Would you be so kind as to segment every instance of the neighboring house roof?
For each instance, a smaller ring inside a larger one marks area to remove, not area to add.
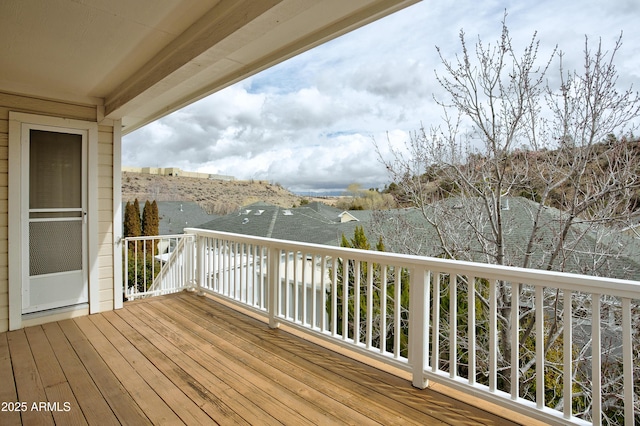
[[[208,222],[220,216],[216,214],[209,214],[198,204],[194,202],[178,201],[157,201],[159,217],[159,234],[163,235],[182,234],[187,227],[193,227],[201,223]],[[125,203],[123,203],[123,221],[124,219]],[[144,206],[144,201],[140,206],[141,212]]]
[[[617,278],[640,280],[640,240],[631,237],[616,229],[596,224],[589,225],[576,223],[566,238],[570,248],[564,252],[564,271],[585,274],[593,274],[595,260],[597,265],[595,274]],[[481,216],[482,211],[472,204],[479,200],[461,200],[457,198],[450,198],[434,205],[426,206],[425,213],[428,217],[437,218],[436,209],[440,217],[448,218],[440,224],[448,233],[455,236],[455,243],[449,242],[449,246],[457,250],[464,260],[487,262],[484,248],[471,229],[475,226],[481,228],[487,235],[491,232],[487,221]],[[419,254],[429,256],[443,256],[435,228],[428,223],[418,209],[406,209],[387,212],[390,217],[379,222],[383,233],[390,238],[383,239],[388,251],[407,252],[406,247],[410,245]],[[502,214],[506,245],[505,254],[512,266],[523,266],[527,243],[533,228],[533,213],[538,210],[539,204],[521,197],[511,197],[505,199],[508,209],[504,209]],[[557,241],[563,213],[558,209],[543,207],[539,220],[540,226],[532,252],[529,267],[535,268],[547,264],[552,249]],[[595,252],[606,253],[611,255],[593,256]],[[552,269],[561,269],[557,260]]]
[[[183,233],[184,228],[193,227],[201,223],[209,221],[220,216],[215,214],[209,214],[198,204],[194,202],[167,202],[157,202],[160,218],[159,231],[160,235],[180,234]]]
[[[122,119],[122,133],[126,134],[227,86],[341,35],[417,2],[418,0],[301,1],[215,0],[97,0],[87,1],[65,0],[1,0],[0,5],[0,63],[0,91],[84,104],[100,106],[97,119]]]
[[[197,226],[199,228],[256,236],[279,239],[336,246],[339,245],[343,234],[349,238],[353,235],[355,227],[362,224],[357,221],[343,223],[340,216],[343,211],[320,203],[311,203],[307,205],[295,208],[284,208],[264,203],[255,203],[242,208],[238,211]],[[363,219],[369,216],[364,213],[359,215]]]

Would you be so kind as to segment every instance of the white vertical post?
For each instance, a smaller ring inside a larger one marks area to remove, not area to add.
[[[361,261],[354,261],[355,266],[354,275],[354,304],[353,339],[355,344],[358,344],[360,341],[360,308],[360,288],[361,282],[360,278],[361,274]]]
[[[602,397],[601,374],[601,322],[601,299],[600,294],[592,294],[592,318],[591,322],[592,326],[592,344],[591,348],[592,354],[592,364],[591,368],[592,382],[592,421],[593,425],[598,426],[602,424]]]
[[[498,342],[497,337],[497,279],[490,279],[489,288],[489,307],[490,311],[489,324],[489,388],[490,392],[495,392],[497,388],[497,346]]]
[[[476,381],[476,327],[475,294],[475,284],[476,278],[473,276],[468,276],[467,292],[468,302],[468,361],[469,365],[468,370],[468,381],[470,385],[474,385]]]
[[[455,378],[457,375],[457,275],[454,271],[449,274],[449,292],[450,296],[449,305],[449,373],[450,378]]]
[[[114,297],[114,309],[119,309],[123,307],[123,292],[127,291],[126,287],[123,288],[122,281],[123,272],[122,253],[123,224],[122,217],[122,200],[121,191],[122,185],[121,158],[122,138],[121,140],[122,128],[121,120],[115,120],[113,130],[113,155],[112,160],[113,164],[112,173],[113,203],[112,208],[113,210],[112,231],[113,257]],[[128,276],[127,265],[125,261],[125,278]]]
[[[401,289],[402,283],[401,279],[402,275],[402,266],[395,266],[396,272],[394,288],[394,297],[395,301],[394,306],[394,356],[397,360],[400,356],[401,352],[401,338],[400,340],[402,327],[401,326],[401,314],[402,310],[401,295]]]
[[[267,253],[267,265],[268,304],[269,328],[278,328],[280,324],[278,320],[279,313],[278,308],[279,291],[278,290],[280,280],[279,267],[280,250],[273,247],[269,247]]]
[[[330,322],[331,320],[331,332],[332,336],[336,336],[337,332],[337,320],[338,316],[337,309],[337,284],[338,286],[337,271],[339,261],[337,257],[333,256],[332,259],[332,273],[331,296],[331,303],[332,305]]]
[[[416,267],[411,271],[410,280],[409,319],[409,359],[412,370],[412,385],[417,388],[422,389],[426,388],[428,384],[423,371],[427,368],[428,350],[429,306],[428,286],[429,274],[423,267]]]
[[[321,325],[320,329],[323,331],[326,331],[327,325],[327,316],[326,301],[327,303],[326,296],[326,279],[327,273],[326,268],[327,258],[325,255],[321,255],[320,260],[321,258],[321,277],[320,275],[321,283],[321,287],[322,291],[321,296],[322,303],[321,304],[322,308],[321,312]]]
[[[433,300],[432,323],[432,341],[431,364],[432,371],[435,372],[439,369],[439,340],[440,318],[440,272],[434,271],[432,296]]]
[[[632,327],[631,302],[630,298],[622,298],[622,338],[623,374],[624,404],[624,422],[629,425],[634,424],[634,386],[633,367],[638,361],[633,359],[632,338],[633,331]]]
[[[125,294],[127,297],[130,295],[129,290],[129,273],[128,275],[129,270],[128,259],[129,245],[129,241],[124,238],[123,237],[122,242],[124,249],[124,262],[123,266],[124,270],[124,289]]]
[[[563,324],[564,329],[563,336],[563,414],[565,419],[570,419],[572,416],[572,344],[572,305],[571,290],[563,290],[563,303],[564,307]]]
[[[371,348],[372,343],[373,315],[373,287],[374,273],[373,262],[369,262],[367,266],[368,267],[367,278],[367,307],[366,330],[366,345],[367,349]]]
[[[297,250],[293,252],[293,292],[294,290],[293,298],[294,302],[293,307],[293,318],[294,322],[298,322],[301,320],[300,313],[300,300],[299,277],[300,270],[299,263],[298,252]]]
[[[292,308],[293,310],[292,302],[291,289],[292,281],[290,275],[290,269],[294,268],[290,265],[290,258],[291,252],[285,249],[284,253],[285,257],[284,264],[284,283],[285,287],[282,312],[286,318],[294,318]]]
[[[302,325],[307,324],[308,311],[307,308],[307,280],[306,282],[307,269],[306,254],[303,250],[301,253],[301,270],[298,271],[301,276],[300,280],[301,292],[301,304],[300,317]]]
[[[519,310],[520,284],[511,282],[511,287],[512,296],[511,305],[511,334],[510,338],[511,356],[511,399],[516,401],[519,397],[519,376],[520,372],[519,365]]]
[[[539,409],[543,409],[545,405],[545,391],[544,368],[545,364],[544,345],[544,296],[543,298],[544,287],[540,286],[536,286],[535,291],[535,325],[536,329],[535,346],[536,368],[536,407]]]
[[[348,321],[349,319],[348,314],[349,292],[349,259],[345,258],[343,261],[343,270],[342,279],[343,283],[342,304],[342,339],[347,341],[348,335]]]
[[[380,352],[382,353],[386,352],[387,326],[386,320],[387,318],[387,293],[388,271],[388,265],[385,264],[382,269],[381,285],[380,306]]]
[[[195,242],[196,249],[195,258],[196,263],[195,268],[197,276],[196,281],[195,279],[198,292],[197,291],[198,296],[204,296],[204,292],[202,286],[204,282],[205,278],[205,267],[204,263],[205,243],[205,238],[200,236],[199,237],[196,233],[195,237],[196,241]],[[188,254],[190,250],[186,250],[187,252],[187,266],[189,269],[194,266],[191,264],[193,257]]]
[[[317,255],[315,253],[311,255],[310,276],[311,274],[311,316],[310,320],[312,329],[317,327],[317,291],[316,264]]]

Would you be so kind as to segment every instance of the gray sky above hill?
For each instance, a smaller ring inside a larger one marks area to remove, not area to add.
[[[303,54],[223,90],[132,133],[123,139],[122,164],[129,166],[178,167],[184,170],[233,175],[240,179],[262,179],[279,183],[293,191],[343,189],[354,181],[366,188],[383,186],[389,179],[374,150],[373,139],[385,145],[387,137],[394,143],[403,144],[411,131],[440,122],[441,111],[432,98],[441,92],[433,72],[441,69],[435,45],[450,59],[460,52],[459,31],[463,28],[470,46],[480,37],[484,43],[493,42],[499,37],[504,9],[508,11],[507,23],[517,51],[521,52],[536,31],[540,42],[539,63],[543,66],[556,44],[564,53],[565,69],[581,69],[586,34],[595,49],[599,37],[607,51],[612,48],[617,37],[623,31],[623,46],[616,59],[620,88],[640,87],[640,3],[636,0],[539,1],[533,2],[499,1],[443,1],[422,2]],[[557,74],[557,61],[549,76],[552,80]]]

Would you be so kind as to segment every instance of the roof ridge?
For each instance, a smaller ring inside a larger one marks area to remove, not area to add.
[[[275,208],[266,236],[267,238],[271,238],[275,225],[278,214],[280,208],[277,206],[275,206]]]

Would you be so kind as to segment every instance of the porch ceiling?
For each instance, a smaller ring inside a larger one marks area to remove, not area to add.
[[[104,106],[106,118],[123,119],[124,133],[131,131],[248,76],[365,24],[387,15],[419,0],[87,0],[3,0],[0,5],[0,91]]]

